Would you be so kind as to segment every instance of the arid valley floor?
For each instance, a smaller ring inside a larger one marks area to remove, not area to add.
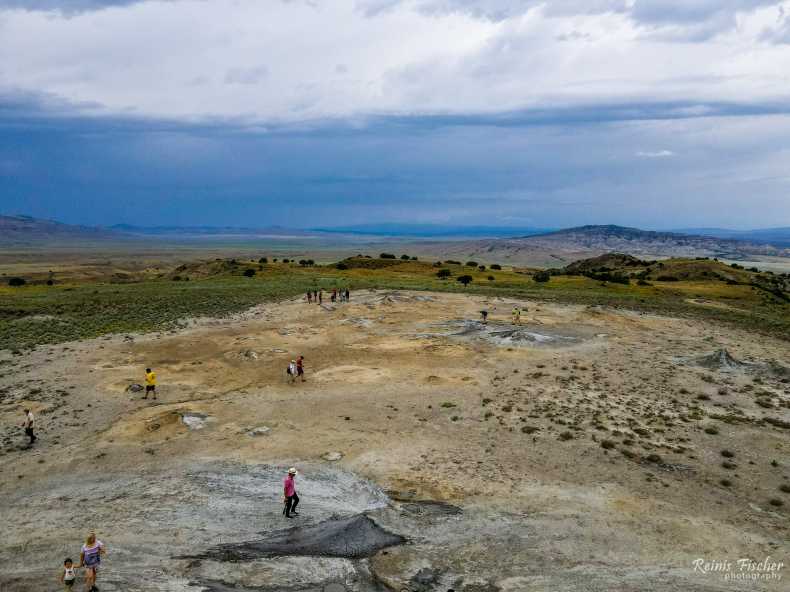
[[[425,592],[787,590],[790,490],[790,355],[787,342],[701,321],[597,307],[423,292],[365,291],[352,294],[352,303],[318,306],[298,299],[262,305],[227,319],[195,319],[188,327],[164,333],[117,335],[36,348],[20,354],[0,352],[0,451],[0,512],[4,526],[0,578],[2,592],[58,591],[57,571],[65,556],[77,556],[84,533],[94,528],[108,550],[97,584],[104,591],[236,591],[405,590]],[[291,465],[299,467],[300,517],[288,522],[281,514],[281,479]],[[757,580],[736,580],[740,557],[762,562],[768,557],[785,566]],[[127,387],[140,382],[146,365],[158,371],[159,399],[147,402]],[[25,405],[37,415],[40,440],[28,450],[19,427]],[[288,360],[304,354],[308,381],[289,384],[284,373]],[[732,570],[703,572],[698,561],[732,561]],[[510,325],[513,304],[526,307],[521,327]],[[487,327],[478,322],[483,308],[491,312]]]

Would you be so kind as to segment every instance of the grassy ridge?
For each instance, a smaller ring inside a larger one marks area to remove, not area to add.
[[[50,286],[0,287],[0,349],[21,349],[37,345],[93,337],[109,333],[165,330],[177,326],[181,319],[198,316],[221,316],[244,310],[259,303],[292,297],[317,288],[349,287],[353,290],[368,288],[427,290],[517,297],[559,302],[604,305],[708,319],[790,339],[790,306],[746,285],[728,285],[719,281],[683,281],[645,286],[604,283],[581,276],[554,276],[548,283],[537,283],[527,274],[514,271],[480,271],[466,266],[448,265],[454,276],[440,281],[432,264],[409,261],[378,268],[374,266],[339,270],[334,267],[306,267],[280,263],[261,266],[251,262],[241,262],[218,275],[187,281],[172,281],[169,276],[132,283],[76,282]],[[475,280],[466,288],[454,279],[461,274],[471,274]],[[250,279],[241,275],[245,269],[256,269],[256,275]]]

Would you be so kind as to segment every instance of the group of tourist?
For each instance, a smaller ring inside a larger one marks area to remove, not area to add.
[[[332,303],[341,302],[350,302],[350,291],[348,288],[342,289],[334,288],[330,294],[330,300]],[[306,299],[309,304],[315,303],[319,305],[323,304],[324,295],[323,290],[319,289],[320,290],[307,291],[306,295]]]

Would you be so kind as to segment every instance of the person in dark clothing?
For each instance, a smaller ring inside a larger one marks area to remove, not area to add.
[[[299,498],[296,492],[295,485],[295,476],[298,474],[296,468],[292,467],[289,470],[287,475],[284,480],[284,507],[283,514],[288,518],[299,515],[300,514],[295,510],[299,502]]]
[[[350,301],[350,292],[348,288],[346,288],[345,293],[345,301],[348,302]]]
[[[310,305],[312,302],[312,293],[313,292],[309,291],[307,293],[307,300]]]

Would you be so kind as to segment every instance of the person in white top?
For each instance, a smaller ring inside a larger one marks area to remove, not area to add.
[[[73,590],[73,586],[76,580],[76,569],[71,558],[66,558],[64,561],[63,569],[61,574],[60,581],[65,587],[65,592],[70,592]]]
[[[31,445],[35,442],[37,438],[34,433],[35,421],[34,417],[30,409],[25,408],[24,411],[25,419],[22,425],[25,431],[25,433],[29,438],[29,445]]]

